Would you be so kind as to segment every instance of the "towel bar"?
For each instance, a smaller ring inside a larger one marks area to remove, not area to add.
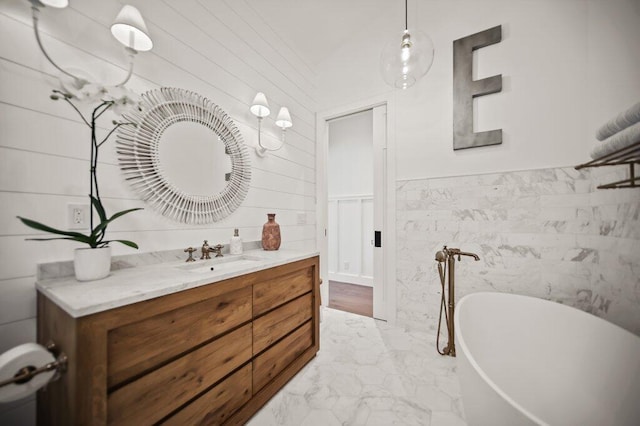
[[[640,141],[631,145],[586,163],[575,166],[575,170],[579,170],[583,168],[607,166],[628,164],[630,169],[629,174],[629,178],[615,182],[601,185],[596,188],[600,189],[631,188],[640,187],[640,176],[636,176],[634,168],[635,164],[640,164]]]

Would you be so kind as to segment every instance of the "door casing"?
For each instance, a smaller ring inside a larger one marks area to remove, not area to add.
[[[328,285],[328,241],[327,237],[328,213],[328,194],[327,175],[329,132],[329,120],[370,109],[374,109],[374,128],[376,124],[375,113],[384,110],[376,107],[386,106],[385,114],[386,136],[385,141],[378,141],[379,150],[374,147],[374,168],[382,168],[375,173],[380,178],[373,181],[377,187],[373,194],[381,193],[381,216],[378,222],[374,221],[377,230],[382,230],[382,248],[373,250],[376,261],[375,279],[382,279],[381,289],[377,292],[374,285],[374,300],[373,317],[395,323],[396,317],[396,232],[395,228],[396,218],[395,124],[393,102],[388,96],[380,96],[316,114],[316,204],[317,230],[316,239],[317,249],[320,253],[320,275],[324,283],[321,287],[322,306],[327,306],[329,298]]]

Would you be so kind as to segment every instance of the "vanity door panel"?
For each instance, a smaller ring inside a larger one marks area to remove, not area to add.
[[[312,321],[309,321],[285,338],[254,359],[253,366],[253,393],[255,394],[279,374],[284,369],[288,366],[308,348],[312,346],[313,342],[313,332]]]
[[[146,424],[158,422],[252,358],[252,324],[248,324],[209,343],[130,383],[108,395],[108,424]]]
[[[227,419],[239,408],[250,400],[252,393],[252,384],[251,375],[252,367],[249,363],[191,403],[179,412],[163,423],[163,425],[172,426],[197,425],[218,425],[223,423]]]
[[[311,291],[314,283],[314,267],[306,267],[308,268],[299,269],[287,274],[268,279],[258,283],[253,286],[253,314],[254,318],[301,295]]]
[[[254,320],[253,339],[253,355],[258,354],[275,342],[311,318],[313,309],[313,301],[311,293],[306,294]]]
[[[251,320],[251,287],[247,287],[227,293],[157,315],[113,329],[108,332],[108,388],[112,387],[141,374],[194,347],[243,323]]]

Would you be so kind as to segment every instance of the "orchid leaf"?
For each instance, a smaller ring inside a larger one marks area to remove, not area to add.
[[[89,239],[85,236],[86,240],[82,240],[76,237],[53,237],[51,238],[28,238],[25,240],[30,241],[40,241],[61,240],[70,240],[89,244]]]
[[[39,222],[18,216],[17,216],[25,225],[34,229],[45,232],[72,237],[72,239],[76,239],[78,241],[85,242],[90,238],[82,233],[77,232],[60,230],[55,228],[50,227]]]
[[[134,208],[126,210],[114,214],[107,222],[111,222],[117,218],[129,213],[139,210],[143,210],[143,208]]]
[[[101,231],[105,230],[109,223],[110,223],[116,219],[124,215],[137,210],[142,210],[142,208],[132,208],[134,209],[130,209],[119,212],[113,215],[111,218],[103,220],[102,222],[95,227],[92,234],[96,234]]]

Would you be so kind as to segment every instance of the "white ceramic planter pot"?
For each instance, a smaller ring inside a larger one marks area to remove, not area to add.
[[[76,279],[79,281],[85,281],[98,280],[106,277],[109,275],[111,266],[111,247],[104,247],[102,248],[81,248],[75,249],[74,256],[74,267]]]

